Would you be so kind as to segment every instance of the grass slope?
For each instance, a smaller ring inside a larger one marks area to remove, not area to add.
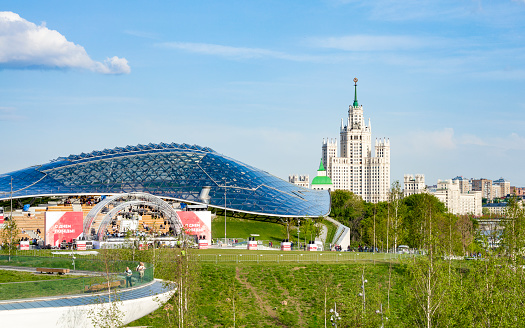
[[[337,300],[337,309],[347,321],[341,326],[354,326],[363,324],[367,326],[380,326],[380,317],[375,312],[382,302],[386,308],[389,271],[389,263],[369,264],[360,263],[334,265],[324,264],[278,265],[266,264],[262,265],[256,264],[250,265],[222,264],[218,265],[202,264],[199,270],[199,287],[194,296],[194,310],[188,326],[201,327],[233,327],[233,299],[235,303],[236,327],[323,327],[325,318],[325,295],[327,304],[326,310],[329,311]],[[154,327],[167,326],[174,321],[169,322],[163,307],[149,315],[129,324],[129,326],[138,326],[142,325]],[[394,267],[392,274],[394,282],[390,294],[390,304],[392,308],[400,308],[401,298],[399,290],[403,285],[396,282],[401,276]],[[368,282],[366,295],[369,308],[362,319],[361,298],[357,296],[360,291],[361,277],[363,271]],[[327,312],[329,326],[331,313]],[[395,313],[389,313],[389,317],[395,317]]]
[[[226,233],[228,238],[242,238],[247,239],[252,234],[259,234],[258,240],[266,240],[276,242],[280,242],[286,235],[286,227],[280,224],[246,219],[234,218],[227,217],[226,222]],[[224,216],[217,216],[212,222],[212,238],[224,238]]]

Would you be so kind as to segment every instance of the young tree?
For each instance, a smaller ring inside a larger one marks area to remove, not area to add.
[[[4,222],[4,227],[0,231],[0,239],[2,242],[4,248],[7,248],[8,252],[8,261],[10,261],[12,252],[14,250],[16,250],[16,245],[19,241],[18,235],[20,231],[17,225],[15,220],[11,217],[9,220]]]
[[[185,239],[181,244],[181,248],[166,249],[156,252],[159,257],[156,268],[156,275],[167,280],[169,284],[176,283],[176,291],[173,297],[168,302],[172,305],[164,308],[176,322],[176,327],[188,327],[193,325],[197,319],[193,312],[195,309],[193,295],[198,288],[199,270],[198,261],[192,260],[193,256],[188,242]],[[182,234],[183,238],[189,238],[183,232]]]
[[[119,271],[123,271],[123,269],[118,267],[121,261],[120,252],[122,250],[116,249],[108,249],[104,248],[99,250],[99,254],[98,256],[101,261],[101,266],[104,276],[104,283],[107,288],[107,294],[99,295],[92,308],[88,312],[88,317],[91,321],[94,327],[98,327],[102,328],[108,327],[115,328],[123,326],[124,313],[122,309],[122,303],[119,298],[117,291],[117,287],[116,283],[120,282],[115,273]]]
[[[402,205],[403,191],[400,184],[398,180],[397,180],[392,183],[391,191],[390,189],[388,204],[389,204],[388,211],[387,234],[387,249],[390,249],[389,238],[391,232],[393,236],[393,245],[394,253],[397,248],[400,237],[402,224],[401,207]]]
[[[504,228],[501,240],[501,245],[507,253],[511,262],[515,265],[522,261],[522,256],[517,255],[523,255],[523,251],[525,247],[525,220],[524,209],[518,201],[516,197],[511,197],[508,202],[507,205]]]

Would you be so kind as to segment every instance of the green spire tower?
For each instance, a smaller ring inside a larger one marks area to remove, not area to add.
[[[319,167],[318,171],[325,171],[325,170],[322,159],[321,158]]]
[[[353,107],[357,107],[359,106],[357,98],[357,83],[358,79],[356,78],[353,79],[353,80],[355,84],[355,94],[354,98]]]

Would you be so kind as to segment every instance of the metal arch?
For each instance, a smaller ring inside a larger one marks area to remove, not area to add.
[[[150,194],[137,192],[135,193],[123,193],[114,195],[106,198],[97,204],[86,216],[83,223],[83,228],[84,236],[90,236],[90,230],[95,221],[96,218],[103,209],[107,208],[114,203],[125,200],[127,203],[131,201],[138,200],[152,203],[157,208],[167,215],[168,219],[178,234],[182,231],[182,224],[174,208],[160,198]],[[104,221],[105,219],[107,216],[104,217]],[[120,204],[115,207],[118,207]]]
[[[116,215],[122,210],[129,207],[139,205],[145,205],[156,209],[163,213],[172,224],[177,234],[179,234],[182,230],[182,223],[175,210],[171,207],[167,208],[155,203],[147,201],[138,201],[137,200],[123,203],[117,206],[107,213],[104,217],[98,229],[97,234],[99,241],[102,237],[112,219]]]
[[[89,231],[99,213],[106,207],[114,200],[120,196],[121,195],[113,195],[115,196],[108,197],[96,204],[88,213],[85,218],[83,222],[83,228],[84,236],[88,236],[90,235]]]

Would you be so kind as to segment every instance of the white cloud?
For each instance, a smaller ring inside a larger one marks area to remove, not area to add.
[[[57,31],[48,29],[44,23],[39,26],[22,18],[18,14],[11,12],[0,12],[0,67],[9,68],[30,68],[34,67],[45,68],[82,68],[105,74],[124,74],[130,72],[130,68],[125,58],[114,57],[106,59],[103,63],[92,60],[83,47],[67,40],[66,38]]]
[[[215,44],[201,43],[175,42],[166,42],[157,44],[162,47],[184,50],[189,52],[240,59],[263,58],[272,58],[296,61],[311,61],[319,59],[315,56],[305,55],[293,55],[281,52],[265,49],[257,48],[235,47]]]
[[[469,134],[463,134],[459,139],[458,143],[465,145],[470,145],[485,146],[488,144],[484,141],[479,137],[475,135]]]
[[[421,48],[425,48],[430,46],[435,47],[443,45],[446,41],[444,40],[433,38],[422,38],[407,36],[366,35],[348,35],[350,36],[330,37],[321,38],[323,37],[312,38],[308,40],[309,45],[316,47],[342,50],[347,51],[381,51],[404,50],[412,50]]]

